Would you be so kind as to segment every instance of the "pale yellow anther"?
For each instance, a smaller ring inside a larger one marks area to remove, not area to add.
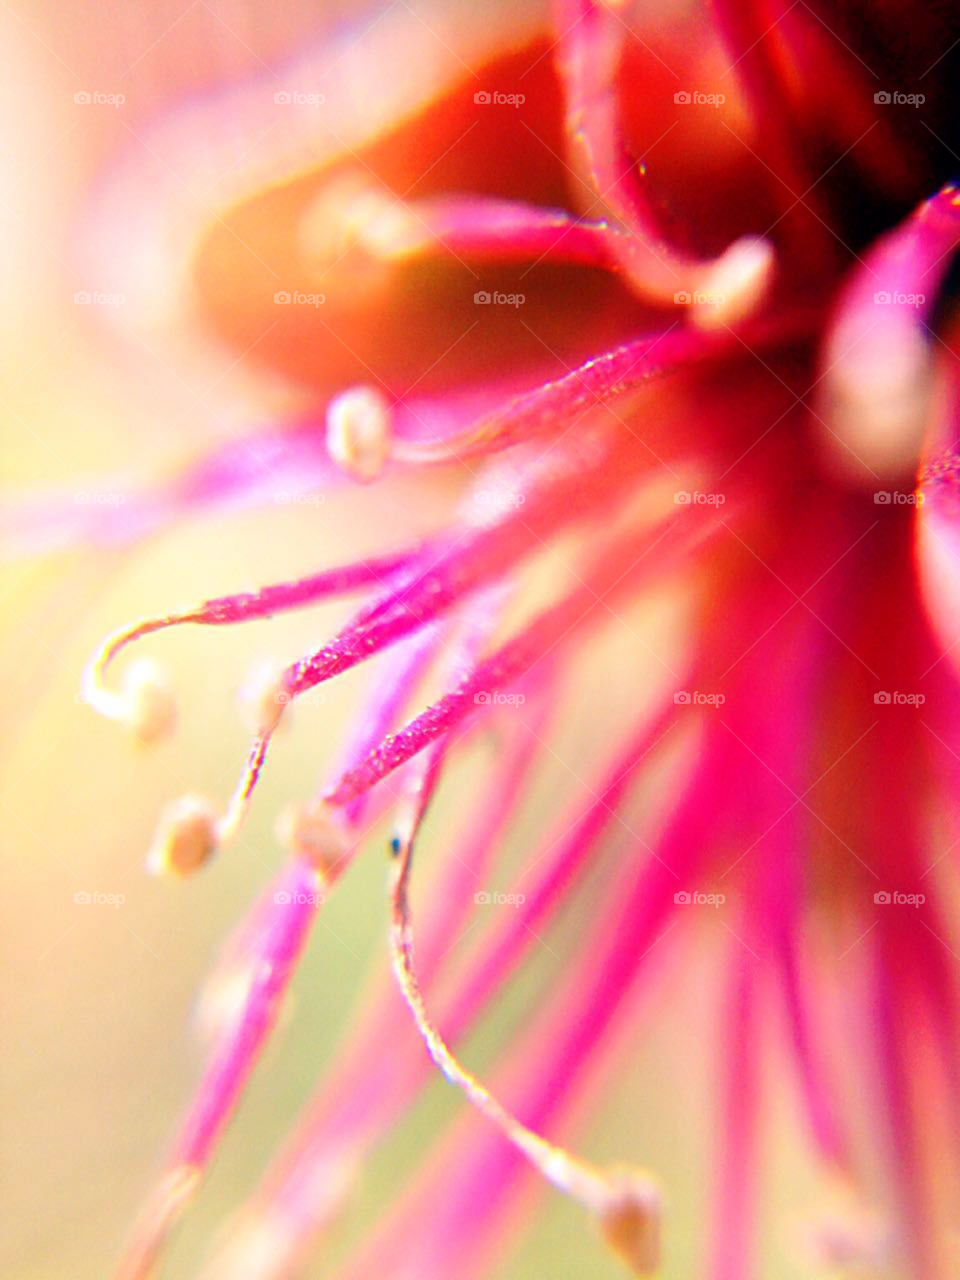
[[[309,860],[325,880],[335,878],[351,846],[339,816],[326,801],[312,801],[303,805],[292,807],[279,817],[277,834],[280,842],[292,852]]]
[[[660,1266],[661,1200],[658,1188],[649,1176],[628,1168],[610,1169],[610,1182],[608,1194],[595,1211],[600,1230],[607,1244],[637,1275],[645,1276],[654,1273]]]
[[[392,417],[389,403],[381,393],[369,386],[359,386],[343,392],[334,399],[328,407],[326,422],[328,450],[333,460],[355,479],[361,482],[370,482],[378,477],[390,455],[392,439]]]
[[[284,721],[292,698],[285,684],[283,669],[270,661],[258,667],[240,689],[240,699],[248,719],[251,731],[259,735],[273,735]]]
[[[761,302],[772,281],[776,255],[770,242],[759,237],[746,236],[735,242],[704,272],[691,296],[691,318],[700,329],[714,329],[733,324],[747,317]]]
[[[251,733],[275,733],[285,722],[289,706],[293,700],[284,684],[284,668],[269,660],[254,667],[238,691],[238,702],[241,707],[244,721]]]
[[[183,877],[193,874],[209,861],[220,843],[218,818],[213,806],[202,797],[187,795],[174,802],[163,816],[147,860],[148,869],[155,874],[172,874]]]
[[[365,210],[366,220],[358,227],[357,234],[358,242],[368,253],[385,261],[399,260],[415,256],[436,239],[428,225],[400,202],[384,201],[378,208],[375,204],[368,205]]]
[[[145,745],[150,744],[170,735],[176,727],[177,715],[176,701],[172,689],[157,664],[146,658],[139,658],[130,663],[126,670],[123,682],[122,700],[125,708],[124,717],[137,741]]]
[[[375,183],[366,173],[348,173],[326,185],[308,209],[301,224],[300,239],[305,256],[321,265],[340,258],[357,246],[372,257],[390,257],[403,252],[416,241],[422,242],[429,233],[422,222],[386,187]]]

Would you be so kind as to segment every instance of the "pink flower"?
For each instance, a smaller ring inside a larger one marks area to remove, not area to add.
[[[960,515],[953,436],[958,384],[949,274],[960,236],[960,195],[953,185],[957,32],[923,8],[728,3],[644,25],[625,4],[558,0],[550,28],[528,18],[471,32],[472,66],[437,63],[439,33],[405,11],[276,71],[156,124],[147,152],[177,157],[177,173],[226,172],[184,212],[182,189],[145,196],[144,153],[112,169],[86,251],[121,280],[139,270],[153,325],[193,320],[235,352],[241,372],[281,389],[291,420],[217,449],[173,481],[110,507],[17,516],[22,535],[128,542],[204,506],[309,498],[331,486],[408,480],[406,503],[433,503],[437,476],[458,488],[458,513],[423,540],[403,533],[380,554],[133,624],[108,639],[86,673],[87,701],[149,742],[173,730],[173,694],[156,667],[134,661],[115,684],[112,665],[132,643],[171,626],[230,626],[353,593],[362,599],[335,635],[257,689],[255,741],[230,801],[185,797],[162,820],[151,865],[184,876],[206,864],[242,824],[279,725],[303,695],[365,661],[381,662],[373,690],[329,780],[286,819],[287,861],[236,933],[206,991],[210,1060],[119,1271],[144,1277],[199,1186],[275,1021],[316,914],[381,817],[391,819],[390,942],[402,1006],[387,986],[355,1024],[350,1042],[203,1276],[265,1280],[292,1274],[350,1196],[365,1158],[416,1098],[434,1062],[480,1114],[460,1122],[341,1274],[388,1279],[491,1275],[529,1200],[528,1165],[582,1206],[629,1268],[646,1275],[671,1246],[671,1203],[641,1150],[608,1167],[560,1143],[601,1072],[642,1051],[649,996],[718,924],[724,936],[718,1033],[708,1061],[717,1117],[701,1273],[715,1280],[754,1275],[776,1051],[789,1050],[802,1137],[837,1193],[835,1218],[814,1232],[822,1261],[929,1280],[949,1276],[960,1094],[953,839],[957,796]],[[561,751],[564,717],[590,724],[582,693],[600,678],[616,690],[578,768],[588,772],[503,893],[489,890],[495,860],[544,755]],[[454,1049],[571,903],[579,933],[565,969],[488,1083]],[[463,823],[450,831],[415,956],[408,895],[416,839],[435,792],[453,785],[450,764],[493,725],[501,736],[494,766],[462,795]],[[447,958],[474,902],[503,904],[465,973]],[[658,610],[680,638],[666,655],[650,652],[637,617]],[[610,668],[604,635],[629,638]],[[238,129],[250,147],[227,165]],[[404,1033],[411,1017],[427,1049]]]

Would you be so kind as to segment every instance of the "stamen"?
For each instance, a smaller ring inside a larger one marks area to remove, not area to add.
[[[511,511],[496,523],[461,535],[432,560],[425,557],[414,563],[410,576],[393,583],[386,594],[363,608],[333,640],[287,669],[286,686],[295,698],[429,625],[480,588],[503,578],[505,572],[542,547],[546,535],[580,518],[603,501],[613,502],[645,464],[612,430],[581,435],[576,446],[561,458],[545,457],[528,466],[523,474],[525,500],[522,510]],[[250,765],[259,771],[258,748],[254,743]]]
[[[638,1275],[652,1274],[659,1268],[661,1252],[662,1203],[659,1189],[649,1176],[628,1167],[613,1167],[607,1173],[608,1185],[605,1203],[595,1211],[602,1235],[611,1249]]]
[[[745,236],[732,244],[705,270],[698,288],[692,295],[691,319],[701,329],[712,329],[733,325],[753,312],[768,290],[775,266],[775,254],[770,242],[758,237]]]
[[[346,472],[361,483],[370,483],[380,475],[390,455],[392,436],[392,415],[389,403],[383,395],[373,387],[359,386],[340,393],[329,405],[326,418],[327,442],[330,455]]]
[[[126,708],[125,718],[137,741],[145,745],[155,742],[171,734],[176,726],[177,714],[176,702],[171,688],[158,664],[146,658],[131,663],[124,677],[122,698]]]
[[[177,718],[176,699],[160,667],[155,663],[145,659],[132,663],[125,674],[120,690],[108,690],[103,683],[104,672],[118,652],[132,641],[172,623],[172,617],[150,620],[119,632],[107,638],[84,672],[81,690],[84,701],[104,717],[127,726],[137,741],[147,746],[173,732]]]
[[[351,848],[341,814],[326,802],[320,800],[289,808],[278,818],[277,833],[279,841],[294,854],[305,859],[322,873],[328,883],[337,877]]]
[[[541,612],[523,629],[476,666],[457,685],[395,733],[389,735],[357,765],[345,773],[326,797],[333,805],[346,806],[477,710],[477,694],[492,689],[506,689],[522,677],[546,653],[562,643],[568,643],[587,625],[597,620],[602,605],[605,609],[624,592],[637,590],[641,580],[669,572],[716,527],[707,520],[677,534],[673,525],[662,530],[659,537],[648,529],[638,532],[634,529],[607,544],[605,552],[597,556],[583,575],[584,585]],[[659,551],[655,561],[646,557],[653,544]]]
[[[283,680],[283,667],[270,660],[262,663],[253,671],[240,690],[239,699],[244,708],[245,718],[252,722],[247,726],[255,734],[265,727],[275,731],[286,723],[283,712],[290,699]]]
[[[397,441],[393,452],[398,461],[416,464],[451,461],[502,449],[556,430],[558,421],[569,420],[594,404],[600,405],[627,395],[654,378],[682,372],[692,364],[712,358],[729,358],[729,338],[724,334],[720,340],[682,330],[651,333],[593,357],[559,377],[519,395],[451,437],[435,441]]]
[[[224,816],[218,825],[219,836],[222,843],[233,837],[242,824],[247,812],[263,766],[274,730],[267,730],[254,737],[249,751],[247,763],[239,779]],[[278,704],[282,715],[286,704]]]
[[[647,334],[594,356],[559,377],[514,397],[456,433],[437,440],[395,439],[392,455],[397,461],[420,465],[492,453],[555,431],[559,423],[568,422],[591,407],[617,402],[653,380],[680,374],[698,365],[730,360],[731,349],[743,351],[742,344],[723,328],[747,313],[747,294],[760,286],[759,277],[773,266],[764,241],[746,239],[734,245],[700,278],[711,289],[710,270],[732,277],[722,306],[706,300],[718,296],[703,289],[689,296],[703,299],[691,308],[697,330],[680,327]],[[798,314],[787,323],[758,324],[744,336],[750,346],[762,349],[807,334],[812,316]]]
[[[196,1193],[222,1133],[240,1099],[244,1087],[279,1016],[294,971],[322,897],[323,877],[316,869],[297,860],[283,872],[257,903],[251,926],[232,951],[227,968],[239,973],[246,982],[242,1002],[221,1024],[200,1085],[182,1123],[164,1173],[147,1202],[122,1261],[117,1280],[145,1280],[151,1274],[168,1235]]]
[[[153,1274],[164,1242],[174,1223],[178,1220],[194,1197],[200,1185],[202,1172],[198,1166],[184,1163],[171,1166],[160,1179],[144,1206],[131,1234],[131,1240],[112,1280],[145,1280]]]
[[[320,279],[329,279],[329,273],[337,269],[365,294],[372,294],[385,283],[386,262],[396,254],[402,255],[405,248],[413,249],[429,232],[402,200],[364,173],[354,172],[329,182],[307,210],[301,222],[299,239],[304,257],[315,265]]]
[[[848,477],[879,489],[896,480],[909,483],[921,455],[925,434],[934,424],[935,353],[931,341],[935,307],[954,253],[960,245],[960,193],[952,183],[921,205],[906,220],[880,240],[854,272],[843,293],[826,345],[824,385],[826,405],[821,423],[829,459]]]
[[[187,795],[175,801],[162,818],[154,842],[147,859],[147,867],[154,875],[171,874],[187,878],[208,863],[221,842],[220,825],[212,805],[202,797]]]
[[[640,1275],[650,1274],[659,1264],[660,1196],[653,1179],[636,1169],[605,1169],[592,1165],[523,1125],[457,1058],[430,1019],[413,962],[413,932],[409,906],[409,888],[415,838],[434,788],[439,757],[435,749],[418,771],[421,781],[403,827],[397,833],[402,847],[392,863],[390,947],[393,970],[408,1008],[433,1061],[451,1083],[460,1088],[474,1107],[493,1123],[548,1181],[586,1207],[593,1214],[607,1243]]]
[[[635,175],[637,168],[627,149],[623,135],[618,96],[618,73],[628,29],[612,6],[592,0],[555,0],[560,69],[566,98],[566,124],[572,163],[594,198],[582,201],[593,211],[598,205],[610,224],[608,246],[636,294],[662,302],[676,302],[695,306],[715,270],[728,277],[732,269],[730,316],[743,319],[758,302],[771,274],[765,259],[772,261],[773,249],[766,244],[762,257],[753,238],[737,241],[714,261],[693,258],[668,241],[662,231],[650,202]],[[718,323],[712,314],[705,327]]]
[[[192,609],[146,619],[116,631],[105,639],[85,669],[82,681],[82,697],[95,711],[109,719],[128,725],[139,742],[151,743],[171,733],[176,725],[176,706],[174,696],[158,665],[147,660],[138,660],[126,671],[120,691],[108,689],[105,682],[108,669],[125,648],[146,636],[165,629],[189,623],[210,626],[229,625],[266,618],[365,586],[390,584],[397,573],[429,550],[429,543],[416,549],[337,567],[291,582],[272,584],[255,591],[208,599]],[[257,732],[269,734],[277,729],[289,698],[281,674],[271,690],[260,699]]]
[[[524,203],[472,195],[427,199],[405,204],[406,216],[374,222],[362,235],[364,246],[386,259],[399,260],[415,257],[446,255],[495,258],[499,262],[518,260],[555,261],[601,267],[611,266],[606,223],[576,218],[564,210],[538,207]]]
[[[283,1239],[270,1263],[250,1270],[251,1280],[275,1280],[293,1269],[317,1231],[326,1229],[341,1193],[328,1194],[331,1171],[338,1167],[344,1147],[358,1160],[398,1116],[422,1080],[422,1071],[409,1074],[394,995],[388,990],[368,1011],[347,1055],[333,1075],[319,1083],[306,1118],[210,1268],[203,1271],[204,1280],[232,1280],[242,1273],[238,1265],[247,1220],[282,1223]],[[585,812],[561,813],[533,860],[533,875],[514,882],[527,898],[482,944],[468,981],[458,984],[455,998],[445,1006],[443,1020],[449,1039],[457,1040],[501,990],[554,912],[562,906],[576,877],[586,872],[637,770],[673,719],[673,703],[621,748],[586,789],[594,799]],[[446,860],[446,871],[430,891],[444,909],[432,913],[425,937],[418,938],[420,961],[426,969],[445,957],[466,925],[464,901],[493,865],[525,789],[553,707],[552,686],[541,684],[530,721],[506,741],[489,788],[477,791],[464,817],[463,842]],[[407,795],[416,789],[416,780],[407,775]],[[400,834],[390,846],[401,853]]]
[[[232,964],[226,964],[217,968],[205,982],[197,1002],[194,1023],[198,1037],[208,1049],[213,1047],[226,1035],[235,1029],[246,1007],[255,973],[249,960],[245,963],[238,959]]]

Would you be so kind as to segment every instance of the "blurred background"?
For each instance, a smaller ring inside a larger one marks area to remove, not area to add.
[[[237,693],[259,662],[291,660],[332,634],[344,613],[339,605],[241,629],[165,634],[150,648],[175,679],[181,710],[180,731],[153,751],[141,751],[77,700],[81,668],[103,635],[134,617],[304,572],[393,543],[438,526],[455,497],[451,481],[431,480],[431,494],[400,479],[371,491],[179,522],[132,550],[79,545],[40,555],[11,555],[3,565],[2,903],[4,1228],[0,1236],[0,1272],[27,1280],[89,1280],[106,1275],[199,1073],[202,1057],[190,1024],[195,998],[222,942],[282,859],[272,826],[278,809],[313,790],[370,675],[356,671],[305,703],[276,747],[245,834],[203,875],[185,884],[149,878],[142,863],[160,808],[185,790],[225,795],[243,758],[249,725]],[[114,486],[166,475],[205,446],[264,420],[284,396],[273,387],[245,396],[230,373],[236,356],[212,343],[188,354],[146,341],[135,314],[142,282],[136,226],[123,238],[124,210],[106,206],[118,191],[103,175],[158,144],[153,129],[182,103],[210,99],[315,40],[345,14],[339,35],[360,40],[378,9],[360,18],[350,3],[273,6],[202,0],[121,3],[0,4],[0,412],[5,492],[10,500],[53,490],[66,508],[110,502]],[[700,922],[676,954],[665,946],[663,979],[647,1002],[642,1035],[615,1045],[581,1116],[574,1144],[597,1159],[630,1159],[658,1170],[667,1186],[670,1241],[665,1276],[694,1275],[706,1218],[712,1135],[710,1066],[717,1027],[716,957],[727,941],[716,922]],[[163,1274],[175,1280],[197,1274],[205,1248],[252,1186],[346,1031],[356,997],[387,964],[382,831],[321,913],[281,1035],[266,1053],[200,1199],[177,1236]],[[562,718],[556,761],[545,760],[498,872],[504,885],[573,786],[559,759],[589,761],[602,751],[617,696],[602,673],[631,658],[612,638],[582,679]],[[325,1276],[369,1227],[418,1157],[465,1105],[439,1078],[374,1155],[339,1226],[304,1274]],[[763,1275],[777,1280],[814,1274],[798,1241],[804,1214],[818,1202],[803,1152],[791,1142],[794,1098],[786,1085],[772,1090]],[[617,1277],[622,1269],[600,1246],[578,1208],[548,1192],[498,1277]],[[584,920],[570,911],[462,1050],[467,1061],[481,1069],[537,1006],[538,994],[575,951]],[[415,906],[428,897],[431,867],[448,823],[460,815],[456,785],[488,767],[496,752],[495,734],[462,756],[428,826]],[[111,279],[94,276],[91,229],[108,227],[118,246]],[[652,646],[672,644],[667,610],[636,619]],[[463,19],[453,0],[446,6],[452,27],[500,21],[506,5]],[[528,23],[536,10],[512,4],[513,20]],[[77,902],[83,892],[116,902]],[[774,1060],[767,1078],[788,1079]],[[114,301],[74,301],[85,292]]]

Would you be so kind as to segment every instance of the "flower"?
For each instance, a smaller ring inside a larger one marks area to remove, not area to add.
[[[414,1098],[426,1065],[398,1030],[411,1017],[431,1057],[485,1122],[457,1131],[343,1273],[390,1277],[482,1274],[511,1229],[527,1164],[585,1208],[611,1248],[639,1275],[658,1267],[663,1194],[641,1151],[608,1167],[557,1142],[559,1127],[644,994],[661,949],[685,952],[717,918],[727,935],[712,1082],[716,1090],[717,1143],[703,1273],[717,1280],[749,1275],[755,1255],[772,1046],[789,1045],[809,1146],[843,1190],[815,1238],[824,1259],[927,1279],[951,1274],[949,1230],[960,1037],[949,838],[955,813],[958,499],[949,267],[960,238],[960,192],[949,182],[954,34],[928,14],[863,17],[855,7],[728,5],[671,20],[659,36],[613,1],[559,0],[552,28],[518,21],[475,38],[484,61],[444,76],[424,57],[421,83],[379,84],[425,51],[405,16],[350,62],[351,138],[303,165],[315,111],[341,100],[306,53],[268,104],[260,80],[158,128],[166,146],[189,161],[227,113],[252,136],[264,115],[288,111],[291,131],[234,166],[216,209],[143,208],[137,164],[112,174],[110,207],[135,255],[158,268],[152,323],[190,312],[298,407],[292,423],[224,447],[164,488],[73,513],[70,533],[123,542],[203,504],[315,496],[334,484],[376,485],[403,471],[429,500],[434,473],[452,476],[463,491],[457,516],[430,534],[310,575],[136,622],[108,638],[85,674],[85,698],[145,742],[173,729],[175,715],[165,677],[140,664],[115,688],[111,668],[132,644],[173,626],[234,626],[358,591],[365,599],[334,637],[263,684],[250,756],[228,804],[181,798],[162,821],[150,866],[187,876],[211,861],[242,825],[279,726],[310,690],[381,654],[384,665],[332,777],[283,824],[288,860],[229,945],[203,1000],[210,1062],[120,1269],[127,1280],[146,1275],[199,1186],[272,1028],[315,918],[379,817],[392,819],[389,944],[405,1010],[383,995],[204,1275],[265,1278],[288,1275],[349,1195],[365,1156]],[[643,643],[628,611],[655,601],[683,621],[684,642],[666,658],[634,653],[622,668],[587,794],[522,866],[467,976],[448,988],[438,1014],[421,983],[457,938],[473,889],[488,873],[569,696],[595,667],[604,623]],[[574,955],[491,1085],[452,1049],[569,901],[587,902]],[[491,723],[504,745],[457,832],[415,960],[409,893],[415,847],[435,794],[449,784],[452,760]],[[172,270],[168,231],[189,226],[189,270]],[[115,223],[95,222],[89,252],[117,258]],[[595,864],[610,873],[587,893]]]

